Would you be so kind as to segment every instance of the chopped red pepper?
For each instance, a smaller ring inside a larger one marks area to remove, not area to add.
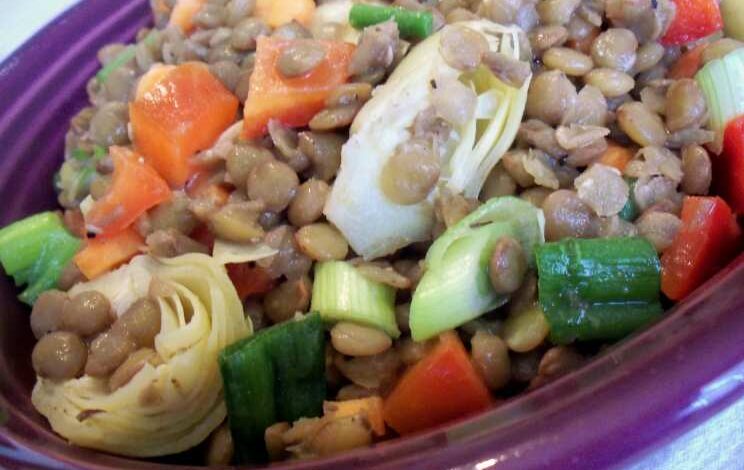
[[[125,263],[140,252],[146,242],[139,233],[131,227],[110,237],[98,237],[86,240],[85,248],[75,255],[74,262],[87,279],[93,279]]]
[[[400,434],[407,434],[433,427],[486,409],[492,405],[493,401],[483,380],[475,370],[461,341],[455,333],[450,332],[441,335],[438,345],[425,357],[407,371],[384,402],[384,417],[388,425]]]
[[[744,115],[728,123],[724,135],[723,153],[714,160],[716,186],[720,195],[729,203],[735,213],[744,215]]]
[[[676,7],[676,13],[673,21],[666,33],[661,39],[661,43],[666,46],[675,45],[682,45],[708,36],[723,28],[723,23],[720,10],[719,5],[717,0],[674,0]]]
[[[681,300],[706,281],[729,262],[741,250],[741,231],[729,207],[724,200],[718,197],[687,197],[683,203],[682,216],[682,227],[671,246],[664,253],[661,260],[662,266],[662,290],[669,299]]]
[[[85,215],[86,225],[88,229],[100,236],[110,236],[118,233],[130,226],[137,218],[148,210],[165,201],[171,197],[171,192],[168,185],[153,168],[146,164],[141,156],[126,148],[113,146],[109,149],[114,165],[114,169],[111,188],[102,198],[94,203],[90,211]]]
[[[263,268],[256,266],[252,266],[251,263],[241,263],[237,264],[226,264],[228,274],[241,300],[244,300],[251,296],[265,293],[271,290],[274,286],[274,281]]]
[[[209,70],[205,63],[189,62],[176,66],[161,66],[152,68],[139,82],[135,99],[129,106],[134,142],[137,149],[172,187],[182,187],[199,168],[192,158],[197,152],[211,147],[223,132],[233,124],[239,104],[238,100]]]
[[[286,78],[277,70],[277,64],[282,52],[295,41],[262,36],[258,38],[254,69],[251,76],[249,93],[244,108],[244,127],[243,136],[247,139],[255,139],[265,135],[269,120],[276,119],[289,127],[299,127],[307,125],[314,115],[323,109],[325,100],[335,88],[346,82],[349,76],[348,67],[355,47],[350,44],[332,41],[314,41],[326,50],[326,58],[314,69],[306,75],[294,78]]]

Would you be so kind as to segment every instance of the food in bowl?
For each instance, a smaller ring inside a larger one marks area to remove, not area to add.
[[[323,456],[422,431],[486,409],[504,399],[530,391],[582,365],[602,348],[658,320],[671,301],[680,301],[740,251],[741,234],[734,215],[742,211],[742,56],[736,24],[722,24],[717,2],[699,1],[694,7],[706,13],[693,25],[682,10],[691,4],[659,1],[631,12],[623,2],[460,3],[375,5],[346,2],[153,2],[157,28],[140,32],[136,44],[110,46],[101,51],[102,68],[88,86],[91,104],[73,119],[56,185],[62,210],[34,215],[0,230],[0,262],[24,289],[19,298],[32,306],[30,326],[38,341],[31,358],[38,379],[31,400],[57,433],[74,444],[137,458],[173,454],[205,443],[207,464],[242,463]]]

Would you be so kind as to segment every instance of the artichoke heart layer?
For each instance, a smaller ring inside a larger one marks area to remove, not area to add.
[[[136,300],[148,295],[159,303],[161,314],[161,330],[155,340],[155,349],[162,361],[156,367],[148,363],[123,387],[110,393],[106,380],[88,376],[60,382],[38,378],[32,394],[32,401],[37,410],[48,419],[55,432],[77,445],[132,457],[150,457],[177,453],[198,445],[225,419],[226,411],[217,357],[224,347],[250,334],[252,327],[244,317],[242,305],[222,265],[207,255],[191,254],[171,259],[157,259],[147,256],[139,256],[118,270],[72,289],[70,295],[95,289],[109,298],[116,313],[120,315]],[[158,289],[150,289],[153,280],[158,280]]]

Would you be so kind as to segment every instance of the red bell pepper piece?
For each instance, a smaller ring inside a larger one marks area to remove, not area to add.
[[[676,7],[676,14],[672,23],[660,42],[665,46],[685,44],[702,38],[710,35],[723,28],[723,23],[720,10],[719,5],[717,0],[674,0]]]
[[[266,133],[269,120],[276,119],[289,127],[301,127],[307,125],[314,115],[323,109],[326,99],[334,89],[347,81],[349,76],[348,67],[355,48],[352,44],[330,41],[314,41],[326,50],[326,58],[313,70],[304,76],[293,78],[286,78],[277,70],[277,64],[282,52],[295,41],[262,36],[258,38],[254,69],[251,76],[249,92],[244,108],[244,127],[243,136],[250,141],[261,137]]]
[[[271,290],[274,286],[274,281],[263,268],[256,266],[252,266],[251,263],[241,263],[237,264],[226,264],[228,275],[242,301],[251,296],[265,293]]]
[[[145,163],[142,157],[127,148],[114,146],[110,148],[110,154],[114,164],[114,169],[111,188],[102,198],[94,203],[91,209],[85,216],[86,225],[89,230],[99,236],[107,237],[118,233],[130,226],[137,218],[148,210],[167,200],[171,197],[171,191],[167,184],[154,169]]]
[[[661,258],[662,270],[661,289],[667,297],[675,301],[681,300],[706,281],[722,268],[740,251],[741,231],[729,207],[724,200],[718,197],[687,197],[684,201],[682,211],[682,227],[671,246],[665,251]]]
[[[723,153],[714,160],[716,186],[720,195],[729,203],[735,213],[744,215],[744,116],[740,116],[727,125],[724,135]]]
[[[74,256],[74,262],[87,279],[93,279],[125,263],[141,251],[145,244],[143,237],[133,228],[129,228],[110,237],[98,237],[87,240],[84,248]]]
[[[407,371],[384,402],[384,418],[388,425],[400,434],[407,434],[433,427],[486,409],[493,404],[489,391],[482,379],[474,368],[462,343],[455,333],[450,332],[440,336],[439,343],[420,361]]]
[[[129,107],[135,147],[172,187],[182,187],[199,168],[191,159],[199,151],[211,147],[223,132],[234,123],[239,102],[209,70],[205,63],[189,62],[176,66],[163,66],[152,68],[139,82],[135,99]]]

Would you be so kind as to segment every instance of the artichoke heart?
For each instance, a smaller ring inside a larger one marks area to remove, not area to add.
[[[325,209],[326,217],[341,230],[356,252],[367,259],[385,256],[414,242],[429,239],[435,216],[431,201],[440,187],[470,197],[477,197],[489,173],[512,144],[523,115],[531,76],[518,88],[505,84],[484,64],[468,73],[451,66],[442,53],[442,39],[450,28],[467,28],[484,39],[490,52],[503,54],[511,60],[530,55],[520,38],[522,32],[517,26],[504,26],[485,20],[477,20],[449,25],[416,46],[398,66],[385,84],[376,89],[371,100],[360,111],[351,127],[351,137],[342,150],[342,165]],[[381,187],[380,176],[386,163],[401,145],[412,140],[414,121],[434,106],[437,83],[459,81],[474,92],[475,106],[467,121],[453,127],[438,150],[441,170],[439,180],[426,199],[418,203],[403,205],[390,200]]]
[[[198,445],[225,419],[226,409],[217,357],[224,347],[251,334],[252,326],[244,317],[242,305],[222,265],[210,257],[200,254],[189,254],[177,258],[160,260],[147,256],[137,257],[124,267],[87,283],[75,286],[69,294],[73,295],[94,289],[108,297],[116,313],[120,315],[137,299],[148,296],[159,303],[161,314],[161,330],[155,339],[155,350],[161,360],[157,365],[147,364],[125,385],[113,392],[109,391],[106,380],[88,376],[59,382],[38,377],[32,395],[32,401],[37,410],[48,419],[53,429],[73,444],[131,457],[151,457],[177,453]],[[158,280],[157,289],[151,287],[152,280]]]

